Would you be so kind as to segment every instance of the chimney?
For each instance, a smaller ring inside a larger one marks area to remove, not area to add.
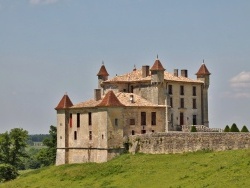
[[[130,102],[133,103],[134,103],[134,96],[132,95],[130,95]]]
[[[181,71],[181,76],[184,77],[188,77],[188,70],[184,69],[182,70]]]
[[[94,97],[95,101],[101,100],[101,89],[95,89],[94,92]]]
[[[178,77],[178,69],[174,69],[174,76]]]
[[[149,66],[148,65],[144,65],[143,67],[142,65],[142,78],[144,78],[148,76],[149,76]]]

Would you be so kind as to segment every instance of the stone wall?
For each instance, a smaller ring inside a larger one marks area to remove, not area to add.
[[[200,132],[192,133],[178,133],[175,132],[171,133],[156,133],[130,136],[129,138],[130,148],[130,152],[137,152],[155,154],[162,154],[177,153],[192,152],[200,150],[207,150],[220,151],[227,150],[246,149],[250,148],[250,133],[209,133],[205,132],[201,133]]]

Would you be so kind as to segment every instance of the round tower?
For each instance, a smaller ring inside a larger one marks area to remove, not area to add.
[[[197,76],[197,80],[199,80],[203,82],[201,93],[201,99],[202,117],[202,124],[205,126],[209,127],[208,110],[208,90],[210,83],[210,77],[211,73],[208,70],[205,64],[203,59],[203,63],[200,68],[196,74]]]
[[[165,98],[164,87],[164,73],[165,69],[162,65],[157,55],[157,58],[154,63],[150,70],[151,72],[151,87],[152,95],[151,101],[156,104],[160,105],[164,105],[166,96]]]

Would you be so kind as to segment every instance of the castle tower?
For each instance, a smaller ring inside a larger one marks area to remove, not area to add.
[[[102,63],[102,65],[97,75],[98,77],[98,89],[101,89],[102,88],[101,85],[102,82],[108,80],[108,77],[109,75],[105,67],[104,63]]]
[[[203,60],[203,63],[200,68],[196,74],[197,76],[197,80],[203,81],[204,83],[204,85],[202,87],[202,93],[201,95],[202,99],[201,103],[202,107],[202,122],[205,126],[209,127],[208,112],[208,90],[210,83],[210,74],[211,74],[208,70]]]
[[[156,104],[163,105],[165,104],[164,89],[164,73],[165,69],[162,65],[157,55],[157,58],[154,63],[150,70],[151,71],[151,75],[152,93],[152,102]]]
[[[70,125],[71,119],[72,118],[69,112],[69,107],[73,106],[73,104],[67,94],[65,94],[60,101],[55,110],[57,110],[57,148],[56,161],[56,165],[59,165],[67,163],[68,159],[68,155],[67,151],[68,145],[68,130]]]

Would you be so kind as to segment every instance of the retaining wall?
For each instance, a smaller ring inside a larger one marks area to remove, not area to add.
[[[174,132],[172,133],[156,133],[140,135],[134,135],[129,137],[130,148],[130,152],[137,152],[155,154],[162,154],[177,153],[192,152],[200,150],[207,150],[220,151],[227,150],[246,149],[250,148],[250,133],[210,133],[206,132],[184,133],[178,133]]]

